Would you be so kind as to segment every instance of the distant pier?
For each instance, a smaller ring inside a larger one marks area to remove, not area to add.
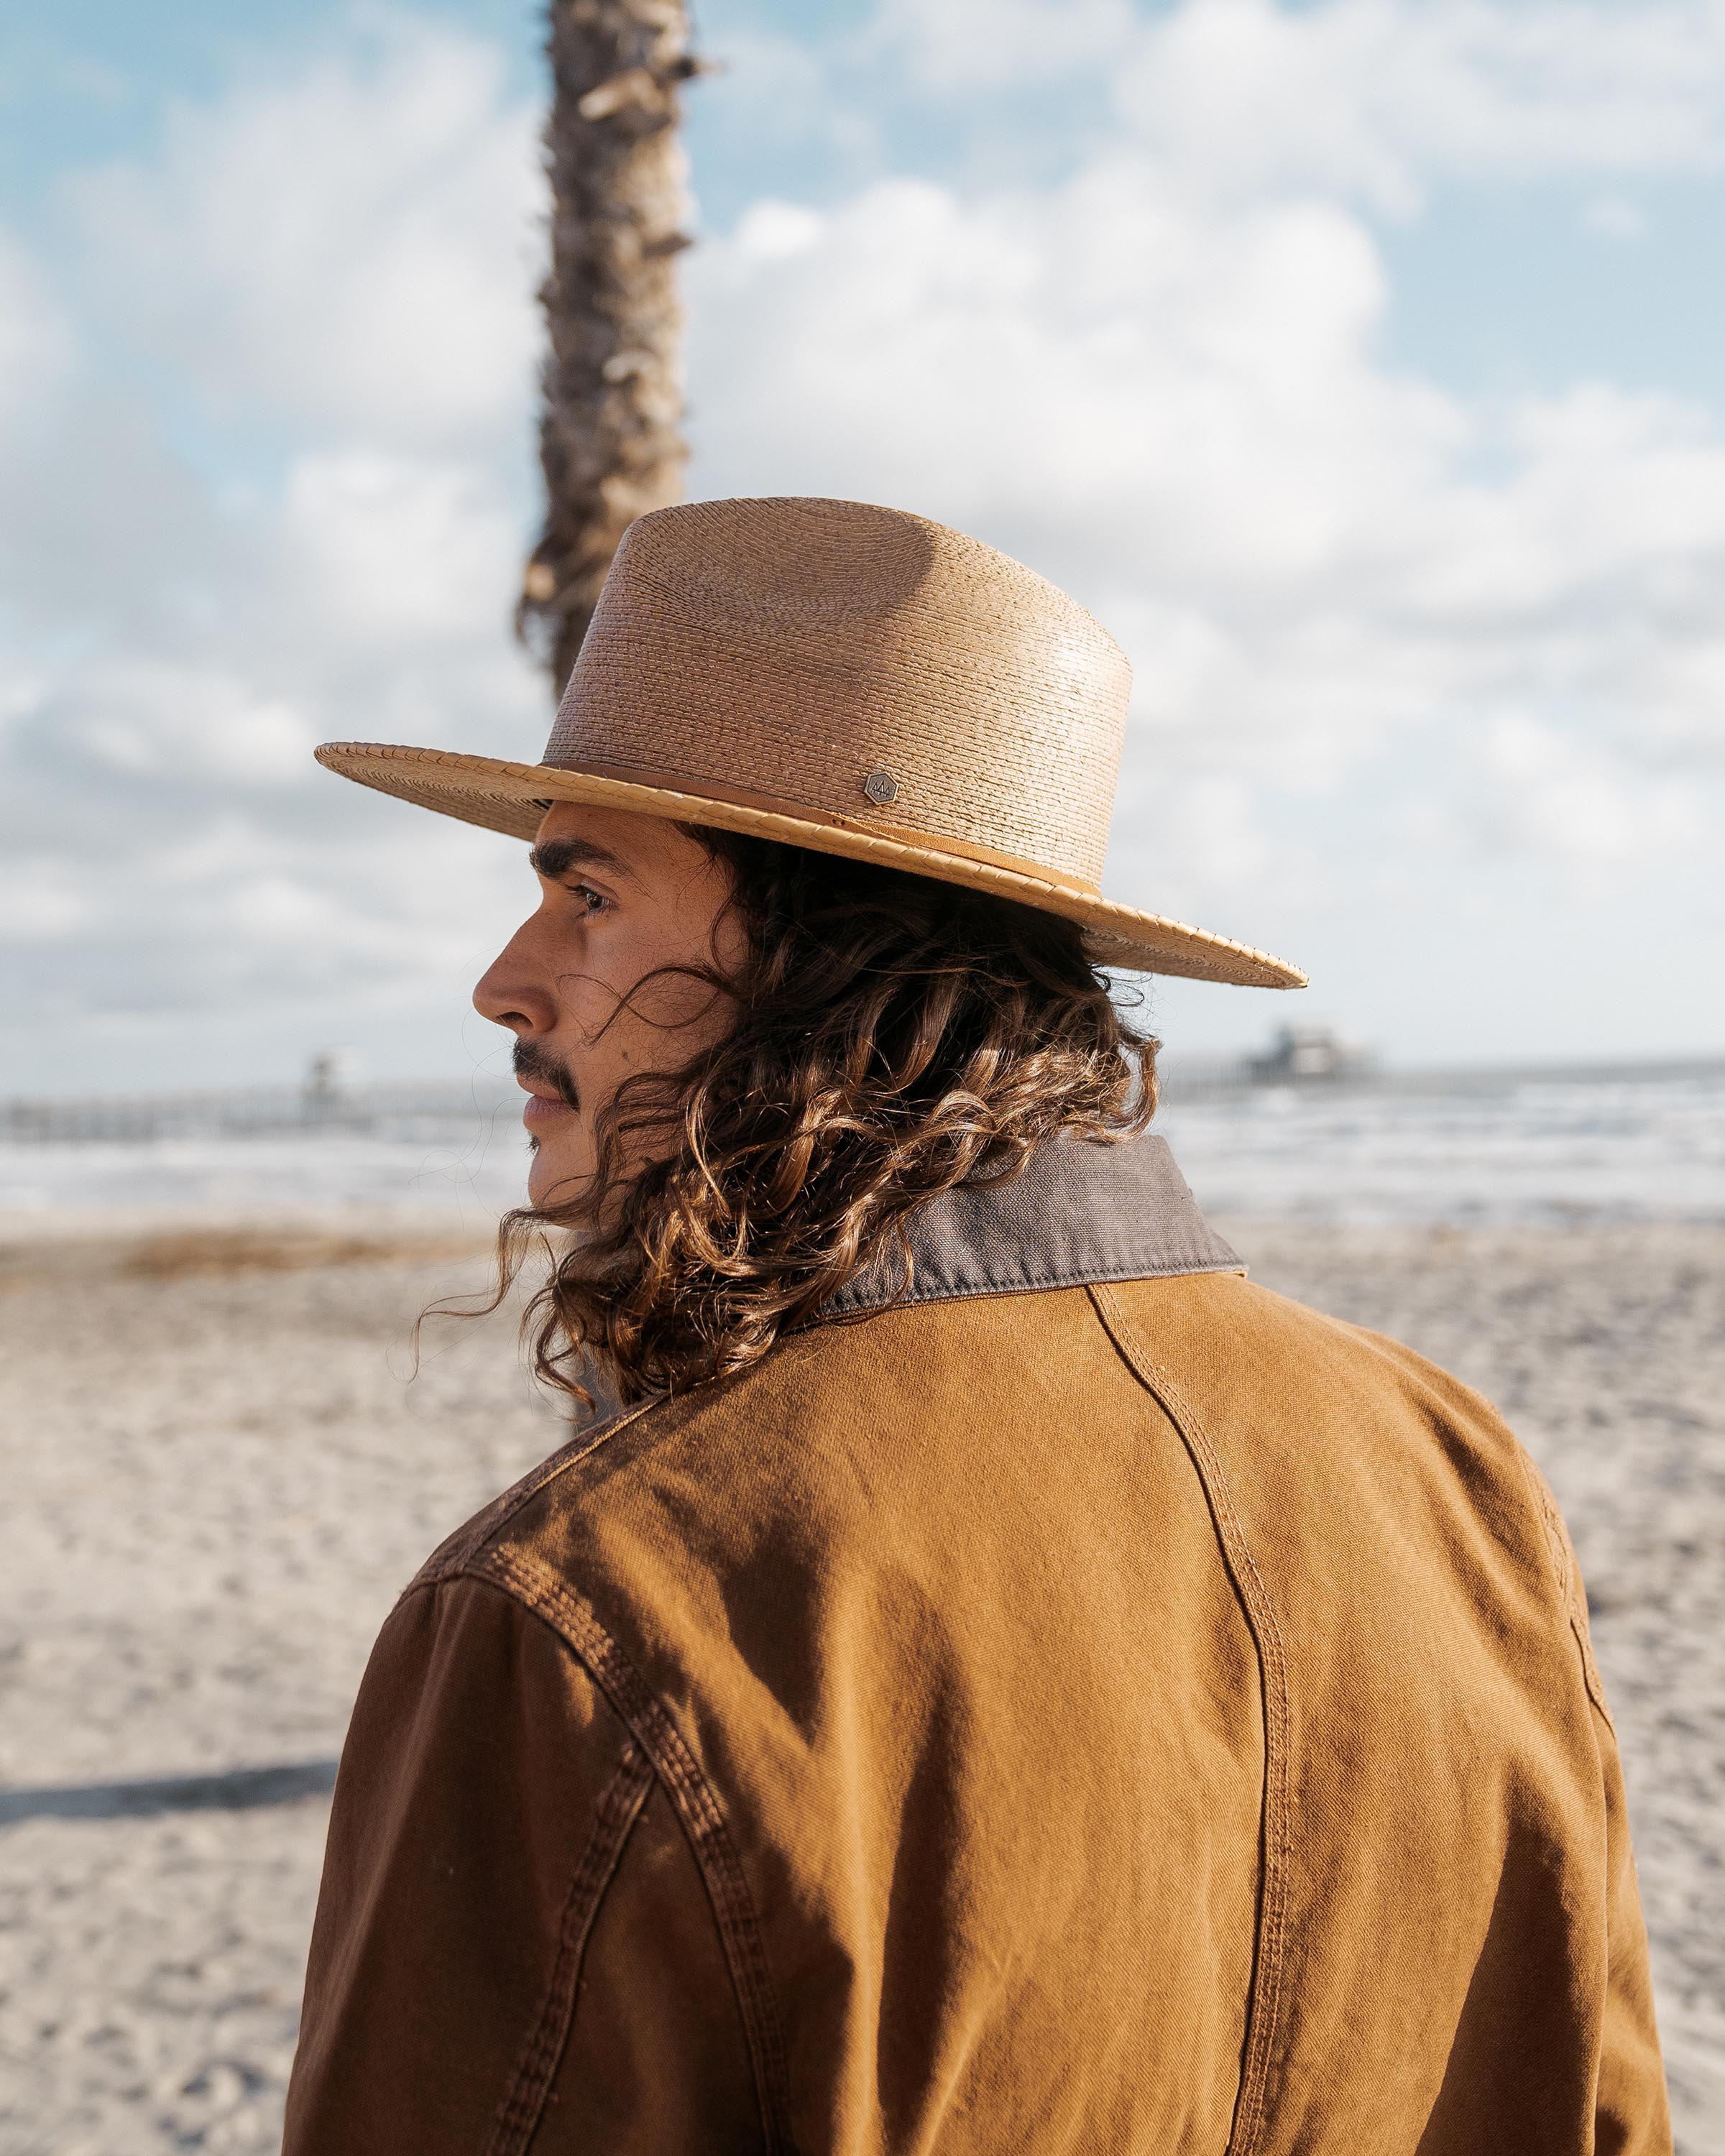
[[[304,1083],[295,1086],[85,1098],[0,1100],[0,1144],[139,1143],[178,1139],[254,1138],[313,1133],[437,1139],[516,1111],[520,1096],[509,1081],[486,1075],[457,1081],[368,1085],[339,1083],[321,1058]],[[1386,1070],[1373,1056],[1320,1028],[1288,1029],[1260,1053],[1227,1058],[1188,1057],[1172,1051],[1158,1061],[1159,1094],[1170,1108],[1288,1090],[1304,1096],[1365,1092],[1416,1096],[1502,1096],[1530,1086],[1595,1086],[1725,1081],[1725,1057]]]
[[[15,1099],[0,1102],[0,1142],[18,1144],[105,1142],[135,1143],[177,1139],[244,1138],[310,1133],[403,1136],[423,1126],[440,1130],[491,1117],[516,1106],[519,1097],[512,1086],[472,1081],[331,1088],[310,1085],[78,1099]]]

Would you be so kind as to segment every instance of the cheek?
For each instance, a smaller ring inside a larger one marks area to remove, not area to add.
[[[592,949],[593,938],[585,951],[566,949],[559,953],[554,983],[557,1010],[557,1029],[566,1044],[581,1054],[583,1060],[611,1053],[619,1035],[629,1029],[631,1019],[629,989],[639,978],[639,969],[632,966],[628,954],[605,948]]]
[[[706,983],[680,969],[711,963],[705,951],[691,951],[683,943],[650,942],[643,937],[624,949],[608,953],[603,977],[593,982],[582,1007],[594,1018],[589,1032],[594,1059],[630,1070],[681,1060],[726,1029],[727,1004]]]

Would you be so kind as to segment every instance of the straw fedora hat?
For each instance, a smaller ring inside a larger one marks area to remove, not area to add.
[[[352,780],[463,820],[529,840],[551,804],[578,801],[752,834],[996,894],[1081,923],[1098,961],[1112,967],[1262,987],[1300,988],[1306,977],[1286,963],[1228,938],[1104,898],[1099,883],[1122,742],[1131,671],[1121,650],[1088,613],[1040,577],[993,549],[922,517],[849,501],[791,498],[714,501],[655,511],[633,522],[616,553],[541,761],[526,764],[461,752],[362,742],[326,743],[317,760]]]

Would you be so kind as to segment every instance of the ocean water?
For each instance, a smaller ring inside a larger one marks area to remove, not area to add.
[[[261,1136],[177,1137],[144,1142],[0,1143],[0,1215],[193,1214],[226,1218],[338,1213],[396,1214],[426,1224],[467,1223],[481,1229],[521,1197],[529,1157],[526,1137],[515,1116],[474,1111],[467,1116],[418,1119],[372,1132],[310,1130]]]
[[[1201,1204],[1214,1214],[1312,1219],[1337,1223],[1545,1226],[1667,1219],[1725,1224],[1725,1076],[1655,1081],[1539,1081],[1416,1092],[1399,1088],[1268,1087],[1208,1101],[1175,1101],[1158,1119]],[[177,1137],[144,1142],[0,1144],[0,1214],[59,1218],[167,1213],[227,1217],[353,1211],[483,1227],[521,1194],[527,1152],[511,1104],[444,1116],[416,1116],[367,1134],[311,1131],[260,1137]]]
[[[1173,1104],[1158,1120],[1203,1206],[1214,1214],[1307,1218],[1346,1224],[1556,1226],[1666,1219],[1725,1224],[1725,1077],[1650,1081],[1521,1083],[1497,1091],[1416,1093],[1386,1089],[1268,1088],[1209,1103]]]

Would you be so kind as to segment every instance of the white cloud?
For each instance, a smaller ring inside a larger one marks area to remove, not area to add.
[[[740,221],[730,244],[732,252],[746,262],[768,262],[784,260],[808,254],[819,242],[826,228],[826,218],[816,210],[803,205],[768,198],[751,205]]]
[[[1710,835],[1698,789],[1682,778],[1652,773],[1584,738],[1522,715],[1505,716],[1494,724],[1483,743],[1482,773],[1489,789],[1480,807],[1490,839],[1514,850],[1544,853],[1592,868],[1638,865],[1697,848]]]
[[[1725,18],[1707,0],[1353,0],[1295,6],[1276,0],[1196,0],[1142,13],[1122,0],[880,0],[863,48],[896,47],[916,88],[972,105],[979,88],[1043,92],[1075,72],[1106,75],[1118,116],[1163,162],[1169,182],[1243,198],[1288,185],[1363,196],[1384,210],[1412,211],[1437,182],[1719,171],[1725,163]]]
[[[1576,173],[1717,171],[1725,161],[1725,18],[1706,0],[1624,6],[1563,0],[1333,0],[1296,10],[1262,0],[1189,0],[1146,27],[1117,80],[1119,109],[1186,177],[1238,196],[1280,183],[1361,192],[1384,208],[1409,209],[1440,178],[1464,174],[1471,182]]]
[[[1689,8],[1630,22],[1607,11],[1352,1],[1295,12],[1258,0],[1190,0],[1137,33],[1142,68],[1123,82],[1131,138],[1097,143],[1066,181],[1033,191],[890,179],[821,212],[763,203],[691,265],[702,491],[818,490],[906,504],[984,534],[1076,590],[1122,639],[1137,667],[1137,721],[1117,838],[1132,896],[1242,929],[1263,896],[1285,920],[1373,884],[1406,884],[1405,834],[1418,833],[1425,876],[1441,876],[1445,849],[1586,866],[1649,865],[1725,840],[1722,804],[1695,774],[1725,747],[1725,432],[1712,409],[1598,381],[1512,402],[1466,398],[1384,358],[1389,271],[1358,196],[1409,206],[1445,172],[1651,170],[1712,162],[1725,136],[1725,31]],[[1301,839],[1297,814],[1266,819],[1274,798],[1358,804],[1343,852]],[[965,12],[933,10],[928,35],[968,37]]]
[[[180,776],[247,788],[273,788],[300,783],[316,736],[308,719],[285,700],[261,696],[243,676],[210,661],[168,660],[135,656],[121,665],[96,664],[78,675],[77,698],[85,715],[76,729],[81,747],[93,762],[127,777]]]
[[[160,158],[85,172],[73,187],[92,275],[129,335],[145,336],[218,412],[254,414],[260,408],[352,438],[439,447],[512,424],[530,398],[537,336],[530,294],[544,209],[533,111],[505,98],[502,56],[494,44],[399,13],[371,14],[367,36],[283,80],[260,73],[220,102],[173,110]]]
[[[1130,159],[1096,166],[1058,192],[968,201],[926,183],[885,185],[799,231],[795,253],[757,244],[757,218],[696,267],[703,484],[711,491],[803,488],[906,503],[1001,537],[1080,589],[1138,660],[1140,714],[1204,735],[1259,764],[1268,752],[1296,778],[1380,746],[1386,727],[1436,719],[1461,698],[1517,693],[1536,680],[1610,704],[1649,685],[1631,680],[1640,653],[1663,654],[1662,707],[1682,689],[1673,653],[1691,635],[1716,651],[1721,624],[1711,603],[1677,619],[1673,584],[1725,551],[1725,444],[1710,415],[1673,399],[1591,387],[1492,413],[1381,366],[1374,346],[1384,279],[1369,231],[1333,204],[1169,205],[1153,169]]]
[[[519,527],[490,471],[476,463],[387,454],[368,449],[311,454],[295,462],[286,485],[280,523],[280,573],[326,634],[372,649],[494,639],[512,598],[518,575]]]
[[[484,953],[485,926],[521,865],[511,849],[336,786],[311,760],[318,739],[355,734],[532,752],[546,723],[546,697],[506,629],[531,505],[522,485],[532,411],[535,116],[508,99],[495,48],[400,14],[382,17],[297,69],[247,74],[224,98],[172,115],[159,157],[83,176],[55,280],[0,234],[0,391],[33,400],[9,456],[30,510],[10,584],[6,788],[0,807],[16,869],[3,895],[7,932],[38,1006],[66,1024],[125,1009],[225,1017],[357,1000],[371,1010],[399,1008]],[[186,399],[201,429],[230,428],[238,470],[200,470],[172,446]],[[172,386],[167,429],[138,386],[165,370]],[[81,316],[88,355],[80,359],[68,323]]]
[[[1172,208],[1141,161],[1098,162],[1056,192],[968,201],[928,182],[883,182],[812,227],[795,254],[762,252],[747,221],[735,242],[714,244],[691,269],[702,478],[720,490],[760,481],[810,484],[824,469],[829,490],[920,503],[958,522],[1017,525],[1031,511],[1044,547],[1091,563],[1091,588],[1111,560],[1174,588],[1209,572],[1275,583],[1332,557],[1341,528],[1420,475],[1469,428],[1461,411],[1424,384],[1381,375],[1366,350],[1384,297],[1381,270],[1368,234],[1326,204],[1260,205],[1235,215]]]
[[[0,426],[17,427],[30,403],[60,384],[74,355],[74,338],[71,325],[33,260],[12,238],[0,231]]]
[[[863,49],[901,58],[911,80],[921,88],[972,96],[977,91],[1029,80],[1041,83],[1117,62],[1132,45],[1137,18],[1130,0],[880,0],[860,43]]]
[[[0,865],[0,943],[24,947],[59,944],[99,921],[101,911],[93,893],[81,886],[74,868],[62,855],[40,852],[17,854]]]

